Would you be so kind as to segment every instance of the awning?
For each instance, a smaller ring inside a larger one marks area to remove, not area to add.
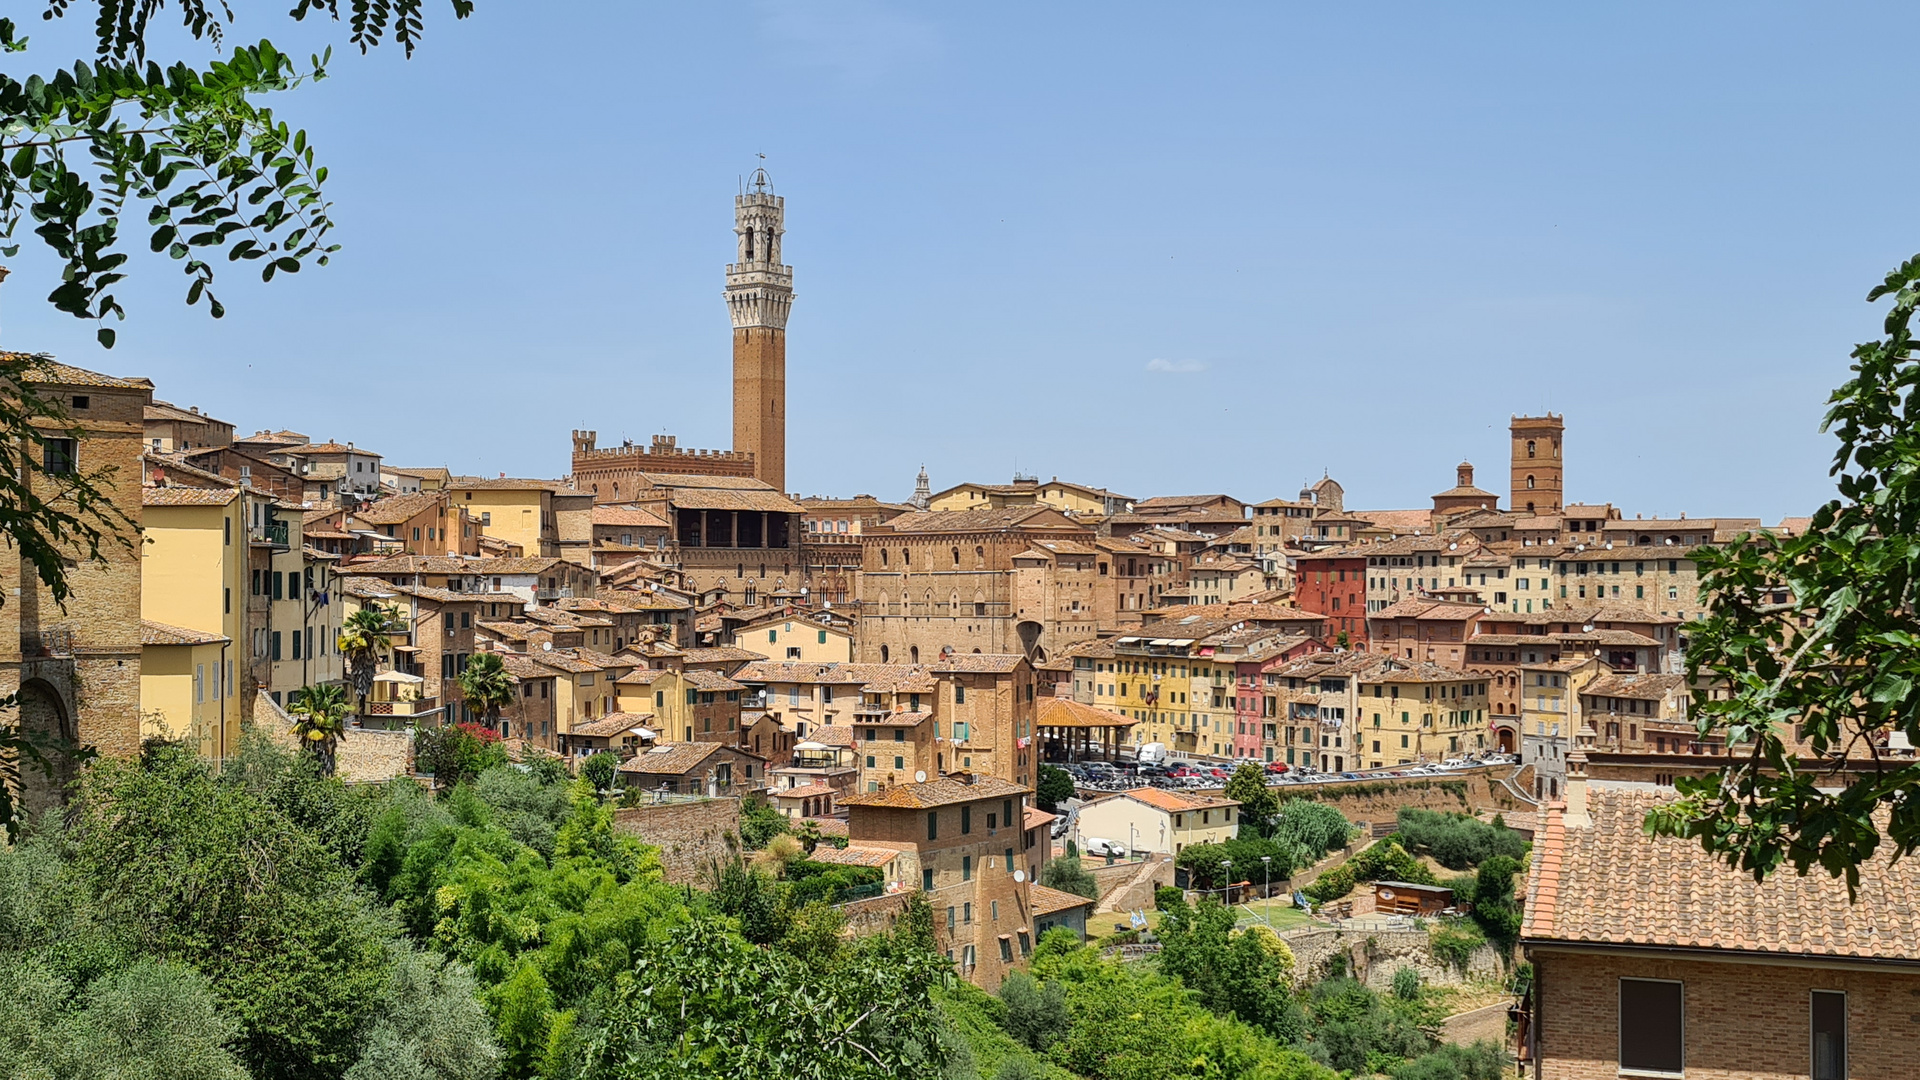
[[[374,678],[374,682],[406,683],[415,684],[425,682],[422,677],[391,670],[377,674]]]

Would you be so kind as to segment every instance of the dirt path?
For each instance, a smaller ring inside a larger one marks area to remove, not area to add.
[[[1507,1009],[1510,1003],[1504,1001],[1447,1017],[1442,1023],[1442,1040],[1449,1043],[1465,1045],[1484,1039],[1504,1044],[1506,1037]]]

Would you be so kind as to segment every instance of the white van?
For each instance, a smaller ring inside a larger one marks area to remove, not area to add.
[[[1165,744],[1157,743],[1149,743],[1140,747],[1136,756],[1137,763],[1141,765],[1164,765],[1168,759],[1168,752]]]

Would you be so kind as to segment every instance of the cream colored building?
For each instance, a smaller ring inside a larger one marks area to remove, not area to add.
[[[1237,836],[1239,802],[1221,797],[1196,795],[1157,788],[1140,788],[1090,802],[1081,808],[1076,819],[1076,841],[1083,850],[1090,837],[1125,845],[1130,852],[1176,855],[1188,845],[1203,843],[1222,843]]]
[[[564,486],[552,481],[535,479],[454,477],[448,487],[454,505],[464,507],[470,516],[480,523],[483,534],[520,547],[526,557],[558,557],[561,553],[559,521],[554,506],[554,490]],[[587,513],[586,539],[591,539],[591,509]]]
[[[1046,506],[1080,516],[1097,518],[1128,511],[1134,499],[1107,490],[1063,481],[1056,477],[1044,482],[1034,477],[1016,476],[1010,484],[963,483],[930,496],[926,509],[934,511],[958,511]]]

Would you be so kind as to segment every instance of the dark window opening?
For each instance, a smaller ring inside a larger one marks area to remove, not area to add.
[[[1677,982],[1622,978],[1620,982],[1620,1068],[1679,1073],[1684,1069],[1683,985]]]

